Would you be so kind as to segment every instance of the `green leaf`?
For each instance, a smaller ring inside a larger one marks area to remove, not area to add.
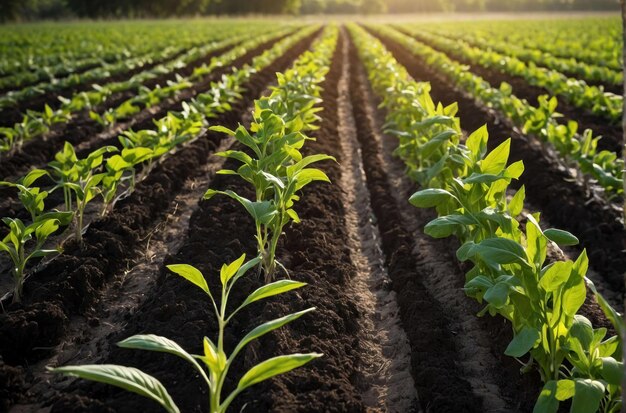
[[[569,278],[571,273],[573,262],[571,261],[558,261],[549,266],[539,281],[539,286],[547,292],[551,292],[556,290],[565,284]]]
[[[289,210],[286,210],[287,215],[296,223],[300,223],[301,221],[296,211],[292,209],[287,209]]]
[[[217,132],[219,132],[232,136],[234,136],[236,132],[226,127],[218,125],[214,126],[209,127],[209,130]]]
[[[533,409],[533,413],[556,413],[558,409],[559,402],[556,398],[557,386],[557,381],[551,380],[545,384]]]
[[[239,202],[244,207],[257,223],[268,224],[278,212],[272,202],[268,201],[251,201],[241,196],[230,190],[224,191],[219,191],[210,189],[205,192],[204,199],[208,200],[216,194],[221,194],[226,195]]]
[[[557,383],[556,396],[555,394],[557,400],[562,401],[566,400],[574,396],[575,392],[575,383],[573,380],[566,379],[562,380],[559,380]]]
[[[289,280],[279,280],[265,285],[260,287],[249,295],[241,306],[243,307],[252,303],[266,298],[284,293],[295,289],[300,288],[306,285],[306,283]]]
[[[488,264],[492,266],[514,263],[519,263],[529,267],[529,265],[525,259],[526,253],[523,247],[518,243],[506,238],[488,238],[473,246],[473,251],[477,254]]]
[[[623,363],[616,360],[612,357],[602,357],[602,368],[601,373],[602,377],[610,384],[620,386],[622,380],[624,372],[623,367]]]
[[[435,238],[443,238],[452,235],[456,229],[465,227],[476,223],[474,219],[468,216],[455,214],[456,215],[449,215],[436,218],[428,223],[424,228],[424,232],[428,235]]]
[[[529,326],[525,326],[520,332],[516,333],[512,341],[510,342],[505,351],[505,354],[512,357],[521,357],[527,353],[533,348],[535,344],[540,338],[540,333],[536,329]]]
[[[265,323],[255,328],[251,331],[240,341],[230,357],[232,359],[250,342],[297,319],[306,314],[315,310],[315,308],[311,308],[291,314],[285,316]]]
[[[568,316],[573,317],[578,311],[583,304],[586,298],[586,287],[584,279],[579,279],[576,283],[572,284],[568,283],[563,293],[563,310]]]
[[[595,286],[591,280],[587,280],[588,285],[591,290],[594,294],[598,303],[603,311],[605,315],[611,323],[617,332],[619,337],[623,337],[626,333],[626,325],[622,317],[608,302],[597,290]],[[579,259],[584,255],[586,260],[586,251],[583,251],[583,253]]]
[[[0,251],[4,251],[10,254],[11,252],[11,251],[8,245],[5,243],[1,241],[0,242]]]
[[[163,385],[155,378],[139,370],[134,368],[116,365],[85,365],[81,366],[71,366],[48,369],[55,373],[60,373],[98,382],[113,385],[149,398],[157,402],[170,413],[179,413],[180,411]]]
[[[35,169],[31,171],[22,179],[22,184],[26,187],[31,187],[34,182],[39,178],[45,175],[48,175],[48,172],[44,170],[40,169]]]
[[[241,391],[251,386],[281,374],[286,373],[307,363],[314,359],[322,356],[322,354],[316,353],[310,353],[308,354],[296,354],[280,356],[269,359],[255,366],[248,371],[244,375],[240,380],[237,387],[237,391]]]
[[[242,265],[245,259],[245,252],[238,259],[227,265],[223,264],[220,271],[220,278],[222,285],[226,285],[229,280],[234,276]]]
[[[117,343],[118,346],[122,348],[143,350],[167,353],[175,355],[195,365],[195,359],[175,342],[165,337],[149,334],[141,335],[135,335]]]
[[[419,191],[415,193],[410,197],[409,202],[414,206],[420,208],[425,208],[434,207],[439,205],[451,199],[457,199],[451,193],[445,190],[436,188],[432,188]]]
[[[483,174],[487,174],[496,175],[500,174],[505,168],[507,163],[510,151],[510,145],[511,139],[509,138],[493,150],[482,160],[481,165],[481,170]]]
[[[199,270],[194,267],[190,265],[184,264],[176,264],[172,265],[168,265],[167,268],[171,271],[181,276],[200,288],[208,294],[210,294],[209,288],[203,275]]]
[[[557,244],[561,246],[566,246],[577,245],[579,242],[578,238],[566,231],[557,229],[548,229],[543,231],[544,235],[549,239]]]
[[[41,241],[47,238],[59,228],[59,222],[55,219],[49,219],[40,224],[36,223],[37,226],[35,230],[35,235],[38,240]]]
[[[575,393],[573,397],[570,413],[592,413],[597,412],[601,401],[604,395],[605,389],[604,385],[599,380],[583,379],[575,379]]]
[[[472,154],[475,162],[482,158],[487,148],[488,134],[487,126],[483,125],[470,134],[466,141],[466,145]]]
[[[510,211],[511,216],[516,217],[521,214],[524,206],[525,192],[525,186],[522,185],[512,198],[508,205],[509,213]]]
[[[495,307],[498,308],[502,308],[506,303],[508,298],[509,284],[505,282],[498,282],[487,290],[484,295],[484,299]]]
[[[122,156],[115,154],[117,155],[115,155],[108,159],[106,164],[108,169],[112,171],[120,171],[128,168],[132,166],[131,164],[125,161],[122,157]]]
[[[571,325],[569,333],[571,337],[577,339],[581,344],[583,348],[588,349],[590,348],[594,337],[593,327],[589,319],[581,315],[575,315]]]

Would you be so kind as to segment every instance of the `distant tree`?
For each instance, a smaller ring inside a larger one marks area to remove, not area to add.
[[[361,13],[368,14],[376,14],[383,13],[387,12],[387,6],[384,0],[362,0],[360,8]]]

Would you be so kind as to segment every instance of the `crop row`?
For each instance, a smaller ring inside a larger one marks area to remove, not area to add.
[[[410,28],[410,33],[418,39],[431,45],[451,55],[471,63],[494,69],[513,76],[518,76],[524,79],[531,85],[546,89],[550,94],[560,96],[577,107],[584,108],[599,116],[603,117],[612,122],[617,123],[621,120],[623,101],[623,97],[609,92],[605,92],[602,87],[588,85],[584,80],[571,78],[557,71],[525,63],[508,52],[504,54],[491,50],[486,50],[472,46],[460,39],[450,39],[440,36],[435,36],[415,28]]]
[[[454,32],[477,33],[483,37],[533,50],[539,50],[550,54],[556,57],[571,58],[592,65],[607,67],[616,71],[621,71],[622,66],[621,55],[622,46],[621,41],[621,23],[617,18],[579,19],[567,19],[560,20],[554,19],[547,23],[541,20],[490,21],[488,25],[483,22],[468,22],[442,23],[437,26]]]
[[[587,81],[598,82],[610,85],[621,85],[623,81],[623,77],[622,72],[608,67],[595,64],[591,64],[571,58],[567,58],[557,57],[541,50],[522,47],[513,43],[496,40],[475,34],[465,32],[461,33],[442,29],[426,29],[430,33],[434,35],[443,36],[456,41],[463,41],[472,46],[485,50],[492,50],[499,53],[514,57],[523,61],[531,67],[536,66],[540,66],[573,76],[577,76]],[[425,28],[421,27],[422,32]]]
[[[174,342],[164,337],[144,334],[130,337],[117,344],[122,347],[173,354],[189,362],[205,381],[208,389],[210,412],[225,412],[236,396],[248,387],[301,366],[322,355],[316,353],[284,355],[271,358],[251,367],[239,380],[235,388],[224,396],[224,384],[235,359],[249,343],[313,310],[309,308],[262,324],[251,331],[228,354],[224,343],[225,327],[240,310],[252,303],[302,287],[306,284],[285,278],[273,282],[275,266],[275,240],[281,235],[283,226],[291,221],[299,221],[292,206],[299,198],[294,194],[310,182],[328,179],[322,171],[306,167],[312,163],[331,157],[321,154],[303,157],[300,151],[308,138],[306,132],[314,129],[318,118],[315,114],[319,109],[320,84],[328,70],[338,38],[338,29],[332,26],[326,29],[311,51],[302,55],[290,70],[278,75],[278,84],[270,95],[255,101],[254,119],[248,130],[241,125],[235,132],[222,127],[212,128],[233,135],[237,142],[250,151],[251,155],[243,151],[229,151],[219,154],[243,162],[237,172],[223,169],[222,173],[235,174],[253,185],[257,196],[256,200],[248,200],[232,192],[223,192],[241,203],[256,222],[259,245],[259,256],[245,263],[245,254],[234,262],[223,266],[220,271],[221,291],[219,295],[211,291],[203,274],[191,265],[178,264],[167,266],[170,270],[197,286],[207,294],[218,324],[217,339],[203,338],[204,355],[191,355]],[[137,369],[118,365],[61,366],[54,371],[114,385],[157,401],[168,413],[180,411],[163,385],[155,378]],[[255,266],[265,270],[266,284],[255,290],[239,305],[230,309],[227,304],[236,282]],[[204,197],[211,197],[218,192],[209,190]]]
[[[100,91],[101,87],[93,82],[149,65],[153,60],[165,62],[147,71],[150,75],[147,79],[155,77],[159,74],[166,73],[183,66],[203,56],[216,48],[216,43],[223,42],[230,44],[238,37],[245,37],[263,29],[261,25],[249,27],[237,26],[214,33],[210,39],[206,39],[197,46],[181,49],[177,47],[164,50],[157,46],[146,55],[124,59],[119,62],[104,65],[87,71],[50,82],[46,82],[32,86],[26,87],[16,91],[9,92],[0,98],[0,108],[11,107],[22,101],[52,92],[61,91],[76,86],[86,84],[92,84],[95,91],[87,92],[93,94]],[[140,73],[135,82],[148,75]],[[126,84],[122,82],[117,82],[117,89]],[[85,97],[79,98],[75,94],[73,98],[85,100]],[[182,50],[186,50],[183,54],[178,56]],[[84,95],[79,93],[78,96]]]
[[[67,24],[62,27],[46,25],[9,25],[1,28],[0,45],[0,75],[4,78],[11,76],[19,76],[31,73],[53,78],[63,76],[70,68],[79,71],[89,63],[95,66],[142,54],[152,49],[154,45],[161,44],[162,48],[172,46],[176,47],[177,43],[191,45],[201,44],[202,39],[209,39],[214,36],[214,32],[228,29],[233,23],[215,22],[210,25],[194,22],[175,23],[166,25],[147,22],[138,22],[132,25],[112,23],[92,23],[86,24]]]
[[[45,170],[35,169],[17,182],[4,182],[3,185],[15,186],[19,192],[19,198],[30,217],[30,222],[8,217],[3,220],[9,232],[0,245],[0,250],[7,253],[14,264],[14,301],[19,301],[24,280],[24,270],[29,260],[58,252],[57,248],[44,248],[47,238],[63,226],[73,223],[76,239],[82,240],[84,212],[88,204],[98,197],[102,197],[103,204],[102,213],[106,213],[117,199],[121,188],[127,188],[126,193],[134,189],[136,181],[136,169],[141,166],[145,176],[152,169],[156,160],[173,151],[177,146],[196,138],[207,128],[210,119],[220,113],[230,110],[231,104],[240,97],[241,85],[257,70],[266,66],[290,46],[313,32],[317,27],[309,27],[273,45],[275,46],[253,59],[252,64],[223,77],[221,81],[212,84],[210,90],[183,104],[183,112],[169,112],[164,118],[154,121],[156,130],[147,129],[136,131],[129,130],[120,136],[121,152],[114,146],[104,146],[93,151],[85,158],[79,160],[72,145],[67,143]],[[56,183],[52,190],[62,190],[64,197],[64,211],[47,210],[44,204],[49,192],[35,185],[36,180],[44,176],[50,177]]]
[[[46,105],[43,112],[27,111],[21,122],[15,124],[13,128],[0,128],[0,132],[4,137],[0,144],[0,152],[14,152],[19,150],[24,142],[47,133],[56,124],[70,123],[74,114],[86,109],[90,110],[90,117],[95,121],[106,127],[115,123],[118,119],[132,116],[141,110],[140,103],[145,107],[154,106],[166,98],[190,87],[211,73],[214,69],[228,64],[251,48],[274,37],[287,33],[290,29],[286,29],[279,32],[271,32],[262,36],[255,36],[253,30],[244,35],[236,36],[226,40],[209,44],[198,49],[194,49],[177,59],[138,74],[126,81],[114,82],[98,87],[89,92],[82,92],[63,102],[59,109],[54,110]],[[140,86],[146,81],[176,70],[204,55],[227,47],[231,47],[251,36],[255,37],[226,53],[211,60],[210,64],[197,67],[190,76],[183,78],[179,76],[176,82],[169,82],[166,87],[157,86],[153,90]],[[138,95],[125,101],[118,106],[100,114],[92,110],[105,103],[107,99],[115,94],[131,89],[137,86],[140,91]]]
[[[167,59],[168,56],[174,56],[192,47],[196,47],[210,41],[214,40],[215,33],[207,33],[200,37],[182,34],[176,37],[159,35],[150,38],[148,42],[144,40],[138,44],[125,44],[118,52],[113,51],[104,56],[95,56],[73,61],[68,59],[57,65],[50,67],[44,66],[0,78],[0,90],[6,90],[15,89],[40,82],[36,87],[47,90],[51,87],[45,82],[58,83],[63,87],[74,86],[86,81],[96,80],[96,74],[105,73],[112,75],[124,67],[116,64],[122,61],[127,61],[129,70],[133,68],[133,64],[137,66],[139,62],[149,62]],[[90,75],[78,76],[89,69]],[[65,77],[71,77],[71,80],[66,80]]]
[[[500,315],[511,323],[515,335],[504,353],[521,361],[524,371],[538,369],[545,384],[536,404],[534,412],[556,412],[560,402],[572,398],[571,412],[595,412],[602,406],[601,411],[616,412],[621,408],[620,386],[622,363],[618,336],[606,337],[606,328],[594,329],[589,320],[579,313],[586,296],[586,273],[589,261],[584,251],[576,261],[554,260],[546,264],[547,251],[550,244],[569,245],[577,243],[575,236],[561,230],[540,228],[539,213],[522,216],[524,205],[524,186],[509,198],[508,185],[522,174],[524,167],[521,161],[508,165],[510,138],[487,154],[488,133],[485,127],[476,130],[463,142],[456,102],[446,106],[432,102],[429,84],[415,82],[382,44],[353,24],[350,28],[374,89],[387,111],[386,132],[398,137],[398,146],[395,152],[407,165],[409,175],[423,188],[410,196],[410,203],[419,208],[435,208],[439,216],[426,225],[425,232],[436,238],[455,236],[462,244],[457,252],[458,260],[471,262],[474,266],[466,274],[465,292],[485,306],[480,314]],[[621,329],[619,315],[596,293],[597,299],[617,330]]]
[[[104,127],[109,127],[123,119],[127,119],[144,109],[157,105],[164,100],[192,87],[195,83],[200,82],[217,68],[226,67],[249,51],[262,44],[274,38],[278,38],[293,32],[293,28],[281,28],[273,30],[263,30],[261,34],[249,29],[244,36],[234,37],[215,46],[214,51],[225,47],[236,46],[219,56],[212,58],[210,62],[194,69],[191,75],[184,77],[177,75],[176,81],[169,81],[165,88],[158,85],[154,88],[140,87],[136,95],[124,101],[120,104],[101,113],[90,111],[90,117]]]
[[[592,131],[587,130],[581,135],[577,134],[578,126],[575,121],[570,121],[565,125],[560,125],[556,119],[559,115],[555,112],[558,103],[556,97],[549,98],[545,96],[540,97],[538,107],[534,107],[525,100],[520,99],[513,95],[510,85],[504,83],[497,89],[493,87],[485,80],[467,70],[465,66],[451,59],[446,55],[398,31],[386,26],[377,25],[372,27],[376,32],[388,37],[399,43],[434,67],[460,89],[466,92],[486,105],[499,111],[506,119],[525,133],[536,136],[539,140],[553,146],[570,168],[574,167],[580,171],[586,180],[594,179],[606,191],[608,199],[622,192],[624,163],[614,152],[597,150],[597,137],[592,137]]]

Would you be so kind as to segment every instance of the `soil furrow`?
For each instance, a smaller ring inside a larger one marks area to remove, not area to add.
[[[571,104],[563,97],[557,96],[559,103],[556,111],[564,115],[558,122],[566,124],[568,120],[574,120],[578,123],[580,132],[586,129],[590,129],[594,132],[594,136],[602,135],[598,143],[598,149],[604,149],[621,154],[624,146],[622,140],[622,129],[620,124],[615,125],[600,116],[594,114],[585,109],[576,107]],[[537,100],[540,95],[552,94],[544,88],[530,85],[523,77],[509,75],[504,72],[472,63],[458,53],[449,54],[433,44],[419,39],[419,41],[442,53],[447,54],[450,58],[470,67],[470,71],[486,80],[494,87],[498,87],[504,81],[512,86],[513,94],[519,98],[526,99],[532,106],[537,106]],[[398,29],[403,33],[409,36],[414,37],[408,32]]]
[[[390,159],[395,143],[379,133],[382,125],[377,119],[372,99],[362,67],[353,70],[353,104],[358,131],[373,207],[382,236],[382,242],[394,288],[398,295],[402,319],[411,343],[413,371],[423,411],[458,411],[471,412],[512,410],[514,405],[504,400],[498,378],[493,374],[497,370],[491,355],[491,343],[473,314],[477,312],[461,291],[464,275],[454,266],[450,251],[444,244],[428,238],[420,231],[428,215],[411,207],[407,201],[413,189],[398,161]],[[354,50],[351,61],[357,61],[358,56]]]
[[[360,147],[356,136],[357,132],[351,99],[350,82],[351,66],[358,61],[350,59],[348,42],[344,42],[342,55],[343,68],[339,86],[339,109],[338,116],[343,171],[340,182],[345,193],[343,202],[346,213],[346,220],[351,236],[349,242],[351,257],[359,272],[353,281],[352,294],[358,299],[359,311],[362,316],[362,330],[366,335],[363,357],[365,361],[364,372],[368,387],[363,390],[363,399],[371,411],[406,413],[419,410],[418,396],[411,373],[410,345],[400,321],[396,294],[391,287],[391,283],[382,250],[381,237],[372,209]]]
[[[130,197],[118,204],[117,209],[103,219],[93,223],[85,237],[86,247],[82,251],[74,245],[68,245],[65,253],[59,257],[41,274],[35,275],[25,287],[25,300],[22,305],[9,307],[9,312],[0,316],[0,349],[5,363],[20,364],[27,360],[37,360],[48,355],[50,348],[54,347],[63,336],[67,327],[69,317],[82,314],[90,308],[103,286],[114,276],[142,255],[141,241],[159,219],[163,219],[172,201],[182,188],[185,180],[192,178],[200,172],[222,136],[208,132],[204,139],[197,140],[182,149],[155,169]],[[293,47],[273,64],[253,76],[252,80],[247,84],[244,99],[233,107],[232,111],[221,116],[215,122],[234,126],[250,102],[270,80],[276,70],[283,70],[289,62],[309,46],[311,39]],[[20,394],[12,394],[16,400]]]
[[[576,235],[581,242],[580,247],[587,249],[591,265],[600,275],[601,281],[607,284],[611,290],[624,294],[624,270],[626,266],[626,233],[620,221],[620,212],[605,202],[589,196],[581,186],[576,184],[568,173],[546,157],[540,146],[531,144],[532,138],[521,135],[498,118],[496,114],[480,105],[471,97],[457,90],[444,78],[419,58],[413,55],[401,46],[383,36],[378,36],[401,64],[406,67],[413,78],[422,81],[431,81],[433,100],[443,102],[458,102],[463,130],[472,131],[486,123],[490,134],[489,145],[491,150],[509,137],[513,138],[511,142],[511,162],[523,160],[526,171],[514,185],[525,185],[527,199],[541,211],[551,223]]]

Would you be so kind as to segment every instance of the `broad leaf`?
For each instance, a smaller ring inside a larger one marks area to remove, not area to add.
[[[506,355],[514,357],[521,357],[527,353],[533,348],[535,344],[540,338],[540,333],[535,329],[526,325],[520,332],[516,333],[512,341],[510,342],[505,351]]]
[[[245,373],[238,383],[237,390],[241,391],[251,386],[281,374],[288,372],[305,364],[316,358],[320,358],[323,354],[313,353],[307,354],[296,354],[280,356],[269,359],[255,366]]]
[[[557,229],[548,229],[543,232],[543,234],[552,241],[561,246],[566,246],[577,245],[579,242],[578,238],[566,231]]]
[[[423,208],[435,207],[451,199],[455,199],[455,197],[449,192],[445,190],[436,188],[432,188],[419,191],[415,193],[410,197],[409,202],[416,207]]]
[[[169,413],[179,413],[180,411],[163,385],[155,378],[135,368],[116,365],[85,365],[81,366],[71,366],[55,368],[49,370],[55,373],[60,373],[107,384],[113,385],[149,398],[157,402],[166,409]]]
[[[266,285],[260,287],[249,295],[241,306],[243,307],[257,301],[302,287],[306,285],[306,283],[289,280],[279,280]]]
[[[171,271],[181,276],[200,288],[208,294],[210,293],[207,283],[203,275],[199,270],[194,267],[190,265],[184,264],[176,264],[172,265],[168,265],[167,268]]]

